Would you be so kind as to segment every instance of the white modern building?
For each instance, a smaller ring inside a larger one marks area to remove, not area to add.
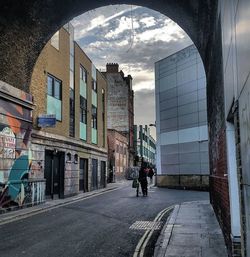
[[[207,188],[209,184],[209,169],[208,146],[207,110],[206,95],[206,77],[202,61],[198,52],[195,46],[192,45],[184,49],[155,63],[156,103],[156,118],[157,140],[157,184],[160,186],[194,188]]]
[[[151,165],[155,166],[156,152],[156,143],[155,139],[154,139],[151,134],[150,129],[146,124],[143,128],[143,125],[134,125],[134,137],[135,157],[135,165],[139,165],[137,164],[142,161],[146,162],[149,165]]]

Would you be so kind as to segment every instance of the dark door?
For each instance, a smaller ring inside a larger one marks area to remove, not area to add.
[[[46,188],[45,193],[46,191],[46,196],[48,196],[52,198],[62,198],[64,193],[64,152],[60,152],[48,151],[46,149],[45,154],[45,170]]]
[[[82,158],[80,158],[80,165],[79,169],[80,167],[79,176],[79,191],[87,192],[88,190],[88,159]]]
[[[101,176],[100,185],[102,188],[106,187],[106,163],[105,161],[101,161]]]
[[[96,159],[92,159],[92,180],[91,184],[92,186],[92,190],[98,189],[98,161]]]
[[[48,151],[45,151],[45,166],[44,177],[46,180],[46,187],[45,192],[46,196],[51,196],[52,188],[52,182],[53,184],[52,177],[52,172],[51,174],[52,168],[52,159],[53,157],[52,152]]]

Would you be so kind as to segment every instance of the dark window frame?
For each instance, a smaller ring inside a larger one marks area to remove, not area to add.
[[[81,64],[80,67],[80,80],[83,80],[86,84],[87,82],[87,71]],[[85,76],[82,75],[85,74]]]
[[[96,92],[97,94],[97,81],[93,79],[92,78],[91,87],[92,85],[92,90]]]
[[[62,101],[62,80],[61,80],[54,76],[50,74],[47,74],[47,94],[61,101]],[[59,82],[60,87],[59,98],[55,96],[55,82]],[[49,90],[49,86],[48,81],[49,78],[52,79],[52,93],[50,94]]]
[[[93,104],[91,110],[91,115],[92,119],[91,120],[91,124],[92,128],[96,129],[97,131],[97,106],[96,108]]]
[[[85,124],[87,124],[87,99],[80,95],[80,122],[81,122]]]

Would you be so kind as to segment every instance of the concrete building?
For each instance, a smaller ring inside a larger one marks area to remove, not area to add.
[[[33,162],[39,162],[41,167],[38,173],[36,171],[36,177],[46,179],[46,197],[57,197],[61,198],[106,186],[107,141],[106,118],[107,108],[106,103],[107,85],[106,80],[79,46],[74,40],[74,30],[71,24],[67,24],[55,34],[46,46],[39,57],[33,72],[30,91],[33,96],[35,106],[33,115],[34,127],[31,137],[32,143]],[[56,123],[52,128],[47,124],[42,124],[41,121],[48,118],[48,115],[55,115]]]
[[[103,72],[103,75],[107,78],[108,88],[107,127],[109,129],[115,130],[124,134],[128,138],[129,152],[129,167],[133,166],[134,158],[134,145],[133,147],[134,139],[134,128],[133,130],[134,122],[134,93],[132,89],[132,78],[129,74],[126,78],[123,72],[119,70],[119,65],[116,63],[110,63],[106,65],[106,72]]]
[[[127,136],[115,130],[108,129],[108,168],[109,172],[108,174],[110,183],[111,182],[116,180],[114,179],[117,179],[124,178],[126,170],[127,170],[129,163],[129,149],[128,140]]]
[[[192,45],[166,58],[161,60],[155,64],[156,94],[156,116],[157,138],[157,184],[160,186],[176,187],[195,188],[208,188],[209,184],[209,168],[208,145],[207,111],[206,92],[206,77],[202,61],[198,52],[195,46]]]
[[[150,129],[147,125],[144,127],[141,125],[134,125],[134,137],[135,157],[135,166],[140,166],[141,162],[143,161],[151,165],[155,166],[156,162],[156,142],[150,133]]]

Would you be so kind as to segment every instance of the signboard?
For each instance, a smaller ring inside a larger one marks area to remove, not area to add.
[[[6,127],[0,132],[0,158],[12,159],[16,159],[15,158],[16,138],[15,135],[11,129],[12,128]]]
[[[37,126],[41,128],[50,127],[55,127],[56,125],[56,115],[54,114],[45,114],[43,115],[39,115],[39,117],[37,119]]]

